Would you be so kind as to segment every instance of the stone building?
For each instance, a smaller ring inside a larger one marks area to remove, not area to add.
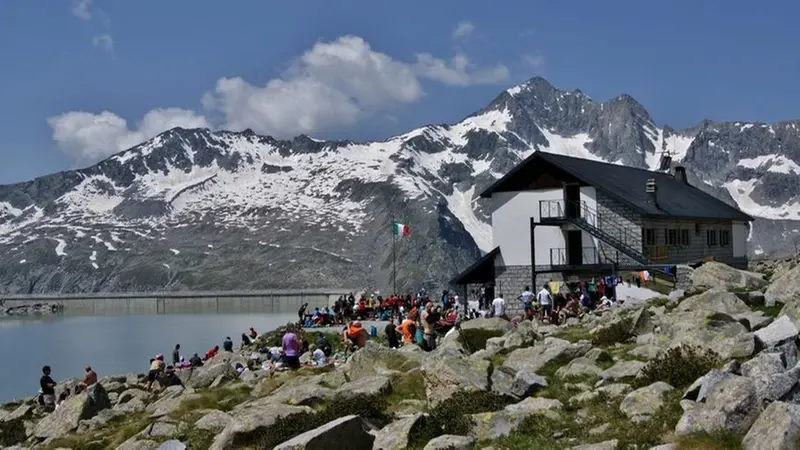
[[[659,172],[542,152],[536,152],[482,193],[481,197],[491,199],[491,215],[494,249],[452,280],[453,285],[463,286],[492,283],[496,294],[504,293],[507,302],[515,300],[526,284],[535,290],[549,280],[565,280],[643,270],[669,270],[672,266],[712,259],[738,267],[747,268],[747,238],[752,217],[689,184],[683,167],[677,166],[671,172]]]

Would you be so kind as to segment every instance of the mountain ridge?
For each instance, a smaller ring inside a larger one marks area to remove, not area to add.
[[[190,289],[291,288],[341,285],[385,289],[391,278],[390,222],[398,218],[412,225],[412,237],[399,244],[398,285],[406,289],[437,288],[492,246],[488,202],[476,196],[536,149],[648,169],[656,168],[663,148],[688,169],[691,183],[758,218],[751,234],[751,253],[763,255],[784,247],[800,230],[800,188],[794,186],[800,173],[800,121],[788,120],[772,124],[703,121],[694,127],[681,130],[657,126],[646,108],[627,93],[600,103],[578,90],[562,91],[539,76],[499,93],[487,106],[452,124],[426,125],[381,141],[322,140],[302,135],[284,141],[245,130],[239,132],[175,128],[90,166],[0,187],[0,293]]]

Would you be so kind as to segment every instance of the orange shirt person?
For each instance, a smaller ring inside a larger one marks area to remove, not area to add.
[[[409,343],[413,343],[413,340],[416,326],[415,322],[411,319],[407,317],[396,329],[402,333],[402,339],[404,344]]]
[[[363,327],[360,321],[352,321],[347,327],[347,329],[344,333],[345,343],[349,342],[361,348],[366,347],[367,335],[367,331]]]

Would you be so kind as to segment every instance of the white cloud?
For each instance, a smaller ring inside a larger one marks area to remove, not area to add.
[[[481,69],[472,64],[467,56],[462,53],[458,53],[448,62],[426,53],[417,54],[418,61],[416,65],[418,72],[423,76],[449,85],[464,86],[479,84],[493,84],[508,81],[510,74],[508,68],[501,64],[491,67]]]
[[[239,77],[219,78],[214,88],[202,97],[203,105],[211,116],[220,118],[212,125],[236,131],[249,128],[258,133],[284,138],[302,133],[311,134],[351,126],[367,116],[389,115],[396,107],[417,101],[424,95],[422,80],[427,79],[455,86],[504,82],[509,79],[509,70],[503,65],[481,68],[474,65],[466,55],[459,53],[449,61],[437,58],[427,53],[418,54],[413,62],[401,61],[371,48],[367,42],[356,36],[344,36],[330,42],[319,42],[292,62],[280,77],[269,80],[263,85],[254,85]],[[110,112],[95,114],[83,112],[69,112],[47,120],[53,131],[53,138],[63,150],[84,162],[95,161],[152,137],[174,126],[207,127],[211,121],[190,111],[172,108],[150,111],[135,129],[129,129],[124,119]]]
[[[194,128],[207,128],[209,125],[206,119],[192,111],[179,108],[153,109],[147,113],[134,129],[130,129],[125,119],[107,110],[97,114],[78,111],[67,112],[48,119],[48,125],[53,129],[53,138],[64,152],[80,163],[93,163],[120,151],[129,148],[155,136],[164,131],[175,127]]]
[[[458,23],[456,27],[452,33],[452,38],[456,40],[461,39],[471,34],[475,29],[475,25],[468,21],[463,21]]]
[[[522,59],[523,63],[535,71],[539,71],[543,68],[545,63],[545,59],[543,55],[538,53],[528,54],[522,55]]]
[[[114,42],[112,37],[108,34],[104,34],[97,36],[93,37],[93,46],[107,51],[113,51],[114,46]]]
[[[92,0],[75,0],[73,3],[72,12],[75,16],[83,20],[90,20],[92,16],[91,8],[91,4]]]

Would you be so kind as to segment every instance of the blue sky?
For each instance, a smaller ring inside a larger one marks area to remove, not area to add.
[[[250,128],[283,136],[305,132],[317,137],[365,139],[382,138],[425,124],[457,121],[490,101],[501,90],[539,74],[560,88],[578,88],[600,101],[629,92],[650,111],[657,123],[686,128],[705,118],[770,122],[799,117],[800,93],[800,29],[794,20],[800,16],[799,2],[773,1],[762,5],[738,0],[670,1],[505,1],[501,2],[309,0],[298,2],[251,0],[224,3],[216,1],[7,0],[0,4],[0,137],[0,184],[21,181],[52,172],[86,165],[175,124]]]

